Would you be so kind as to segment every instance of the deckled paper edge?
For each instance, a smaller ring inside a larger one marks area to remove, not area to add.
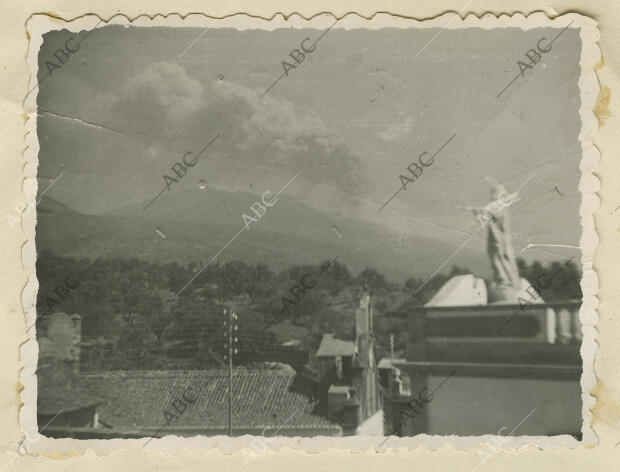
[[[520,13],[511,16],[486,14],[479,18],[473,14],[467,15],[464,20],[454,13],[446,13],[429,20],[418,20],[382,13],[366,18],[351,12],[341,18],[335,28],[348,29],[362,28],[375,29],[388,27],[405,28],[443,28],[456,29],[470,27],[489,29],[512,27],[528,30],[539,27],[563,27],[572,21],[571,28],[579,28],[582,44],[579,81],[581,104],[579,111],[582,123],[579,138],[582,150],[580,189],[582,196],[580,212],[583,231],[580,243],[582,252],[583,278],[581,282],[583,301],[580,312],[583,329],[581,352],[583,367],[581,380],[582,394],[582,442],[568,436],[519,436],[505,441],[503,448],[512,450],[532,445],[539,447],[576,447],[580,445],[596,445],[598,441],[591,424],[595,399],[590,393],[597,383],[593,366],[596,347],[596,336],[598,279],[592,263],[598,240],[593,215],[601,205],[596,193],[599,188],[599,180],[593,173],[601,155],[592,142],[599,124],[593,110],[599,93],[599,84],[594,68],[601,56],[597,42],[599,34],[595,21],[587,17],[572,13],[550,19],[540,11],[526,16]],[[35,327],[29,330],[29,339],[21,346],[20,353],[23,366],[19,376],[24,388],[20,394],[23,405],[19,412],[21,430],[27,434],[24,445],[29,454],[38,454],[52,451],[61,453],[93,451],[99,455],[123,449],[141,449],[175,455],[183,450],[202,452],[216,449],[227,454],[247,449],[260,437],[246,436],[231,438],[224,436],[187,438],[174,436],[152,439],[145,448],[146,439],[81,440],[48,438],[37,433],[36,410],[37,381],[35,375],[38,352]],[[180,26],[271,30],[283,27],[327,29],[336,18],[327,12],[306,19],[296,13],[287,17],[278,14],[269,19],[239,13],[220,19],[200,14],[159,16],[152,18],[144,15],[131,20],[119,14],[104,22],[97,15],[88,15],[69,21],[41,14],[33,15],[26,24],[30,39],[26,62],[31,72],[29,90],[37,84],[38,52],[42,43],[42,35],[47,31],[65,29],[75,32],[113,24],[145,27],[160,26]],[[390,449],[412,449],[422,446],[436,451],[447,445],[459,450],[480,448],[495,435],[461,437],[420,435],[415,437],[390,438],[384,447],[378,447],[384,438],[358,436],[341,438],[325,437],[303,438],[280,437],[273,439],[267,451],[289,448],[313,453],[335,448],[358,452],[373,450],[380,452]],[[25,112],[28,116],[23,190],[29,204],[23,215],[23,226],[27,240],[22,250],[22,261],[29,279],[21,297],[28,327],[34,323],[38,282],[35,269],[36,254],[35,239],[38,153],[39,147],[36,129],[36,103],[38,88],[24,101]]]

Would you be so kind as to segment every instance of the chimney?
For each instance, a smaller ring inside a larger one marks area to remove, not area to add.
[[[362,291],[359,304],[355,314],[356,328],[356,347],[359,369],[354,378],[353,385],[356,391],[359,405],[360,425],[374,414],[380,407],[380,400],[378,394],[378,383],[377,368],[374,356],[374,346],[372,332],[372,312],[370,290],[365,286]]]
[[[357,355],[362,367],[370,367],[369,362],[370,339],[372,311],[370,304],[370,297],[368,287],[363,287],[358,307],[355,313],[355,323],[356,335],[355,344]]]
[[[330,421],[341,423],[345,405],[351,397],[350,386],[339,386],[331,385],[328,391],[328,402],[327,416]]]
[[[72,314],[70,318],[72,323],[73,329],[73,337],[72,344],[70,349],[72,362],[72,372],[77,375],[80,371],[81,349],[81,326],[82,322],[80,314]]]

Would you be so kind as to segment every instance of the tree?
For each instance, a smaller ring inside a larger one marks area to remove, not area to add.
[[[524,259],[520,258],[517,258],[516,263],[517,261],[517,265],[519,276],[526,279],[529,273],[529,268],[527,263]]]
[[[384,289],[387,287],[387,283],[386,278],[375,269],[367,267],[362,270],[358,276],[357,276],[355,281],[362,285],[367,285],[370,289],[374,291]]]
[[[304,291],[302,297],[292,305],[289,305],[288,312],[291,318],[297,325],[309,327],[313,325],[316,321],[320,319],[326,308],[326,300],[323,292],[315,288]],[[292,299],[288,293],[287,295],[287,299]]]
[[[409,277],[404,283],[404,287],[407,291],[414,292],[422,285],[423,281],[419,279],[414,277]]]
[[[323,273],[319,280],[320,287],[327,289],[332,296],[338,294],[346,287],[350,286],[353,278],[351,273],[344,263],[343,264],[337,261],[326,261],[321,264],[320,271],[327,267],[328,267]]]
[[[220,268],[218,276],[220,284],[218,284],[220,288],[222,297],[227,298],[231,296],[247,293],[252,281],[252,276],[250,266],[244,262],[240,261],[229,261]]]
[[[522,275],[530,284],[538,290],[542,298],[547,302],[567,300],[579,300],[583,297],[580,286],[581,272],[573,260],[568,262],[554,261],[545,265],[538,261],[534,261],[527,269],[527,264],[522,263],[525,269]]]

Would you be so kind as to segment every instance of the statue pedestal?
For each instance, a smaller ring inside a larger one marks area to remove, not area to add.
[[[488,298],[488,304],[503,303],[515,303],[519,292],[515,287],[509,284],[501,284],[493,281],[488,284],[487,288]]]

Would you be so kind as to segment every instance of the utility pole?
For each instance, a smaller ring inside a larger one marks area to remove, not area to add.
[[[228,315],[228,319],[224,323],[225,327],[227,324],[227,333],[224,334],[227,336],[227,346],[228,351],[227,355],[228,359],[228,435],[232,438],[232,385],[233,363],[233,354],[237,354],[238,352],[236,345],[238,341],[236,336],[238,328],[237,321],[238,317],[231,308],[224,308],[224,315]],[[234,342],[235,347],[232,346]]]
[[[390,334],[390,357],[393,361],[394,357],[394,334]]]

